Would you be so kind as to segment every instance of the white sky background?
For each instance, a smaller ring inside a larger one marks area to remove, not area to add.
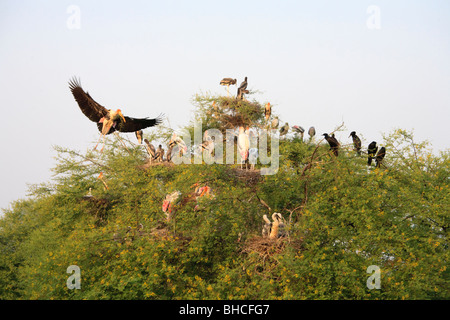
[[[313,1],[115,1],[9,1],[0,1],[0,102],[2,122],[0,169],[1,179],[0,208],[7,208],[10,202],[26,196],[28,185],[48,181],[55,163],[53,145],[59,145],[83,151],[94,146],[99,134],[95,125],[82,114],[68,88],[68,81],[73,76],[80,76],[83,87],[101,104],[110,108],[121,108],[126,115],[137,117],[155,117],[163,111],[174,128],[187,124],[192,115],[191,99],[197,92],[226,93],[225,88],[218,84],[223,77],[237,78],[239,83],[248,75],[249,89],[262,91],[255,98],[263,103],[270,101],[281,120],[308,128],[315,125],[318,134],[331,131],[344,120],[347,130],[336,135],[341,142],[350,143],[349,132],[355,129],[367,145],[372,139],[382,143],[382,134],[400,128],[414,131],[417,141],[429,140],[436,151],[448,149],[447,127],[450,116],[450,1],[395,0]],[[66,11],[71,4],[80,8],[80,29],[69,29],[66,22],[72,14]],[[380,8],[380,29],[371,29],[366,25],[372,14],[366,11],[371,4]]]

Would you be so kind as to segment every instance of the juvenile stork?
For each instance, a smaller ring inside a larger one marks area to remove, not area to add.
[[[90,120],[97,123],[98,130],[102,133],[94,149],[95,151],[101,139],[105,140],[106,136],[116,131],[123,132],[134,132],[160,124],[162,121],[162,114],[156,118],[152,119],[148,118],[134,118],[123,115],[121,110],[119,109],[114,110],[105,108],[94,100],[89,93],[84,91],[79,81],[75,77],[69,81],[69,87],[75,99],[84,115]],[[103,150],[104,144],[101,150]]]
[[[265,106],[265,118],[266,122],[268,121],[271,115],[271,108],[272,110],[271,105],[269,101]]]
[[[385,147],[381,147],[378,152],[375,159],[376,163],[376,167],[379,168],[380,168],[382,162],[385,156],[386,151]]]
[[[280,128],[280,137],[284,136],[288,133],[289,129],[289,125],[287,122],[283,125],[284,126]]]
[[[315,128],[314,127],[313,125],[312,127],[310,127],[308,131],[308,135],[310,136],[309,140],[310,140],[315,136],[316,132]]]
[[[243,99],[243,94],[245,93],[249,93],[248,89],[247,91],[246,89],[248,85],[247,78],[246,76],[243,82],[242,81],[238,88],[237,93],[237,98],[241,100]]]
[[[303,142],[303,135],[305,130],[304,128],[300,126],[294,125],[292,128],[294,131],[295,132],[299,134],[300,134],[300,138]]]
[[[237,83],[237,79],[228,78],[224,78],[220,81],[220,85],[227,86],[227,94],[229,97],[229,86],[231,85],[235,85]]]

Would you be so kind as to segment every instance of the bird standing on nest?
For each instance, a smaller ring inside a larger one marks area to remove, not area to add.
[[[242,168],[242,164],[245,163],[247,168],[247,164],[249,153],[249,149],[250,143],[248,134],[244,131],[244,127],[240,126],[239,129],[238,142],[237,140],[238,145],[238,149],[241,157],[241,170]]]
[[[269,236],[270,239],[275,239],[280,237],[285,236],[285,225],[282,221],[282,217],[280,213],[273,213],[272,216],[272,221],[273,219]]]
[[[229,96],[229,86],[231,85],[235,85],[237,83],[237,79],[228,78],[224,78],[220,81],[220,85],[227,86],[227,93]]]
[[[106,135],[110,134],[116,131],[123,132],[134,132],[160,124],[162,121],[162,115],[154,119],[144,118],[135,118],[124,116],[120,109],[113,110],[111,109],[107,109],[95,101],[89,94],[83,90],[80,83],[77,79],[74,78],[69,81],[69,87],[83,114],[92,121],[97,123],[98,130],[101,132],[101,136],[94,149],[96,149],[101,138],[105,139]],[[103,150],[104,144],[101,150]]]
[[[237,93],[237,98],[241,100],[243,99],[243,94],[250,92],[247,90],[246,89],[248,85],[247,78],[246,76],[243,82],[242,81],[238,88]]]

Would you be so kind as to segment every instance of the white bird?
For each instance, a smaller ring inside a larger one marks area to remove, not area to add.
[[[242,162],[246,163],[248,160],[250,143],[248,134],[244,131],[244,127],[240,126],[242,127],[239,127],[239,132],[237,144],[238,144],[238,150],[240,154],[241,158],[241,170],[242,168]]]

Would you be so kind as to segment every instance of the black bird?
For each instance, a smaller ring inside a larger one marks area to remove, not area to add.
[[[356,150],[359,156],[360,152],[361,148],[361,141],[359,137],[357,136],[355,131],[351,131],[349,138],[351,135],[353,142],[355,152]]]
[[[330,136],[326,133],[323,134],[323,135],[329,144],[330,146],[330,148],[333,152],[335,156],[338,156],[338,150],[340,145],[336,138],[335,139],[334,134],[331,136]]]
[[[385,156],[386,151],[385,147],[381,147],[378,152],[375,159],[376,161],[376,167],[380,167],[383,160]]]
[[[69,81],[69,87],[83,114],[92,121],[97,123],[98,130],[102,133],[100,138],[117,131],[122,132],[134,132],[160,124],[162,121],[162,115],[154,119],[146,118],[135,118],[124,116],[120,109],[114,110],[105,108],[94,100],[89,93],[83,90],[79,81],[75,77]]]
[[[247,79],[247,77],[246,76],[243,82],[242,81],[238,88],[237,93],[237,98],[242,99],[243,95],[243,93],[247,93],[250,91],[246,90],[248,84]]]
[[[369,144],[368,149],[368,165],[370,166],[372,162],[372,159],[374,159],[376,154],[378,150],[378,148],[375,141],[373,141]]]

